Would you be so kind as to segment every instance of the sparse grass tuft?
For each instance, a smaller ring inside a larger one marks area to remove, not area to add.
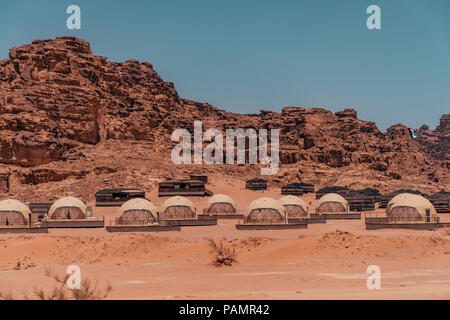
[[[112,286],[108,285],[104,290],[99,290],[97,282],[92,283],[88,278],[82,279],[80,289],[71,289],[67,288],[66,283],[70,276],[68,275],[61,277],[47,270],[45,275],[51,278],[56,282],[56,286],[49,292],[44,291],[43,289],[35,288],[33,292],[35,297],[40,300],[98,300],[107,298],[107,297],[112,290]],[[17,299],[11,294],[13,293],[4,294],[0,292],[0,300],[13,300]],[[24,299],[27,300],[30,298],[27,293],[24,293]]]
[[[214,259],[212,263],[216,266],[220,266],[224,265],[228,266],[232,266],[232,264],[237,262],[236,258],[237,254],[235,250],[234,246],[228,247],[224,246],[222,240],[221,241],[220,239],[218,244],[211,238],[209,238],[208,241],[211,248],[212,249],[210,253],[214,254]]]
[[[7,293],[4,293],[0,292],[0,300],[15,300],[15,299],[12,293],[11,292]]]

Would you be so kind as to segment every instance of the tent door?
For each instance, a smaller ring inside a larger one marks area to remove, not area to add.
[[[430,209],[426,209],[426,222],[430,222]]]

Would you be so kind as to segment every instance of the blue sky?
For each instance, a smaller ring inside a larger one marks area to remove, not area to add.
[[[102,1],[31,0],[27,1],[3,1],[0,10],[0,59],[6,58],[10,47],[63,35],[72,35],[90,41],[94,54],[105,56],[111,61],[122,61],[133,58],[142,61],[149,61],[164,80],[173,82],[181,97],[210,103],[220,108],[239,113],[257,112],[262,109],[279,111],[285,106],[321,107],[335,111],[350,107],[356,108],[360,119],[375,121],[381,130],[399,122],[416,128],[425,123],[434,128],[442,114],[450,111],[450,0],[390,0],[386,1],[366,0],[255,1],[249,0],[233,1],[194,0],[188,1]],[[72,4],[80,5],[82,15],[82,30],[67,30],[66,25],[66,7]],[[366,9],[371,3],[381,7],[382,30],[368,30],[366,26]]]

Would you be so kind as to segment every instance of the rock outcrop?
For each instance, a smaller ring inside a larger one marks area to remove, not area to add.
[[[440,123],[435,130],[430,130],[429,126],[424,125],[417,130],[418,136],[418,141],[424,146],[428,153],[434,157],[434,158],[442,160],[450,156],[450,114],[445,114],[440,118]]]

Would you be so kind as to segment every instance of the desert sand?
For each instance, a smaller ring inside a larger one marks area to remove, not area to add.
[[[159,182],[171,178],[185,178],[194,173],[208,175],[208,190],[228,194],[237,202],[239,210],[244,210],[251,201],[263,196],[280,198],[280,186],[297,181],[314,184],[316,190],[328,186],[343,186],[354,189],[377,188],[382,194],[401,189],[416,189],[429,195],[441,191],[448,191],[450,185],[449,158],[450,114],[442,115],[439,124],[434,130],[425,125],[417,130],[418,137],[413,139],[407,126],[396,123],[382,133],[374,122],[360,119],[355,109],[347,108],[334,112],[321,107],[284,106],[280,112],[262,110],[256,114],[238,114],[217,108],[209,104],[181,98],[173,83],[164,81],[149,62],[133,60],[114,62],[93,52],[88,41],[69,36],[46,40],[38,40],[11,49],[7,58],[0,62],[0,199],[12,198],[26,202],[53,202],[60,197],[75,196],[93,207],[95,192],[105,188],[136,188],[146,192],[146,197],[158,206],[164,201],[155,194]],[[68,265],[80,265],[83,279],[98,280],[100,286],[112,285],[111,299],[450,299],[450,231],[441,229],[437,231],[386,230],[365,231],[363,221],[329,221],[325,224],[311,225],[305,230],[253,231],[236,230],[234,220],[220,220],[217,226],[199,227],[184,227],[179,232],[110,234],[104,229],[52,229],[45,235],[0,235],[0,294],[33,298],[34,287],[50,291],[56,284],[45,275],[47,270],[63,275]],[[277,173],[267,177],[270,189],[264,192],[244,190],[245,180],[260,176],[262,164],[175,165],[169,156],[176,142],[171,139],[172,132],[180,127],[192,131],[195,120],[202,120],[204,129],[216,128],[223,133],[230,128],[280,129],[280,167]],[[214,266],[208,238],[236,247],[238,262],[230,266]],[[372,265],[381,267],[381,290],[368,290],[366,268]],[[106,224],[111,222],[117,209],[92,207],[94,215],[105,216]],[[201,213],[208,198],[191,198]],[[316,201],[310,193],[303,198],[314,209]],[[442,222],[450,222],[449,214],[440,216]]]
[[[450,232],[442,229],[434,231],[396,230],[365,230],[363,220],[329,221],[325,224],[309,225],[307,229],[298,230],[250,231],[237,230],[234,226],[236,220],[219,220],[218,226],[196,227],[183,227],[181,231],[153,233],[126,233],[110,234],[104,229],[51,229],[47,235],[0,235],[0,292],[6,294],[11,293],[16,300],[27,296],[33,299],[33,288],[40,288],[49,291],[56,285],[45,274],[47,270],[63,275],[70,264],[80,265],[82,276],[98,282],[100,288],[111,285],[113,289],[107,298],[112,299],[450,299]],[[280,198],[280,188],[275,188],[265,191],[250,191],[244,189],[244,181],[237,181],[215,176],[209,187],[214,193],[227,193],[236,200],[239,210],[244,210],[250,201],[262,196]],[[231,266],[216,266],[212,264],[213,257],[207,239],[223,240],[225,246],[234,246],[237,253],[237,262]],[[369,265],[378,265],[381,270],[381,290],[368,290],[366,283],[368,275],[366,271]],[[107,223],[111,222],[117,208],[94,208],[94,215],[104,215]],[[200,213],[208,198],[191,197]],[[158,198],[155,190],[146,196],[155,204],[160,204],[165,198]],[[313,208],[316,201],[312,193],[303,197]],[[450,216],[441,214],[441,221],[450,221]]]

